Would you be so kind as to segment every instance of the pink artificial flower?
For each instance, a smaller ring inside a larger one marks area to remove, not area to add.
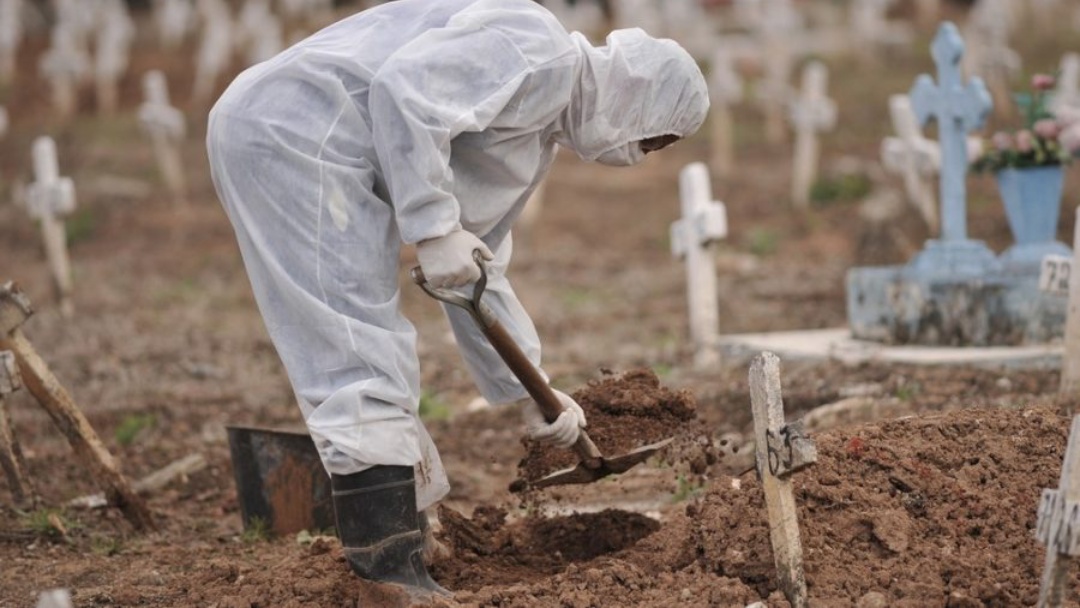
[[[1056,138],[1060,132],[1060,128],[1057,122],[1053,119],[1040,119],[1032,126],[1035,134],[1044,139],[1052,140]]]
[[[1032,77],[1032,87],[1038,91],[1047,91],[1053,89],[1056,83],[1055,77],[1047,74],[1037,74]]]
[[[998,151],[1005,152],[1011,150],[1014,144],[1012,138],[1008,132],[996,132],[992,138],[992,144]]]
[[[1027,153],[1033,151],[1034,147],[1034,134],[1029,130],[1025,129],[1017,132],[1015,142],[1017,151],[1021,153]]]

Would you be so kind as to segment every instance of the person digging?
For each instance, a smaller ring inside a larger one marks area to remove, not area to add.
[[[533,324],[505,275],[512,251],[511,225],[552,164],[558,145],[574,151],[583,160],[626,167],[698,130],[709,105],[705,80],[693,58],[674,41],[654,38],[639,29],[616,30],[597,48],[579,33],[568,33],[551,13],[531,0],[396,0],[347,17],[237,76],[211,110],[206,142],[214,186],[235,232],[256,302],[331,482],[338,534],[351,569],[363,579],[404,585],[413,594],[447,594],[429,575],[422,557],[427,514],[450,488],[437,451],[418,414],[420,391],[415,327],[399,311],[399,255],[402,245],[414,246],[421,270],[432,288],[460,288],[480,278],[474,250],[487,262],[486,302],[535,366],[540,364],[540,343]],[[465,312],[444,306],[464,360],[481,394],[491,403],[520,405],[527,437],[563,448],[573,445],[586,421],[581,407],[565,393],[557,393],[564,410],[551,425]]]

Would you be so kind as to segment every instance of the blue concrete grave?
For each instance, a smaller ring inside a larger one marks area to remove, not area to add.
[[[981,79],[975,77],[964,83],[959,65],[965,48],[956,26],[947,21],[940,26],[930,49],[939,74],[936,82],[929,74],[919,75],[910,93],[912,106],[921,124],[937,121],[942,159],[940,174],[941,236],[927,241],[924,248],[905,266],[852,268],[847,274],[847,298],[848,320],[855,338],[898,344],[973,346],[1021,344],[1047,342],[1063,334],[1067,298],[1059,294],[1041,293],[1038,287],[1038,266],[1004,264],[984,242],[968,238],[966,224],[967,134],[981,127],[992,108],[992,99]]]

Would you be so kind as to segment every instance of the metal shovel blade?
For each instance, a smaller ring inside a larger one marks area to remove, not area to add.
[[[600,459],[600,466],[593,468],[587,467],[584,461],[575,466],[552,473],[528,485],[534,488],[542,488],[558,485],[581,484],[591,483],[608,476],[620,474],[643,462],[672,442],[673,437],[637,448],[626,454],[613,457],[604,457]]]

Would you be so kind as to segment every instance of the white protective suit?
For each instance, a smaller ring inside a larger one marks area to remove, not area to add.
[[[345,18],[238,76],[211,111],[207,143],[214,184],[236,232],[256,300],[328,472],[347,475],[375,465],[418,465],[418,509],[430,507],[449,487],[437,453],[418,416],[419,374],[415,329],[399,310],[399,251],[402,243],[412,244],[462,228],[480,237],[495,253],[485,299],[535,364],[541,361],[536,330],[504,275],[511,253],[510,226],[552,162],[557,142],[587,160],[630,165],[643,159],[638,140],[666,134],[689,135],[703,123],[708,105],[705,81],[693,59],[673,41],[652,39],[639,29],[613,32],[604,47],[594,47],[579,33],[568,34],[550,12],[530,0],[398,0]],[[446,310],[465,361],[482,395],[491,403],[509,403],[528,395],[463,311]]]

